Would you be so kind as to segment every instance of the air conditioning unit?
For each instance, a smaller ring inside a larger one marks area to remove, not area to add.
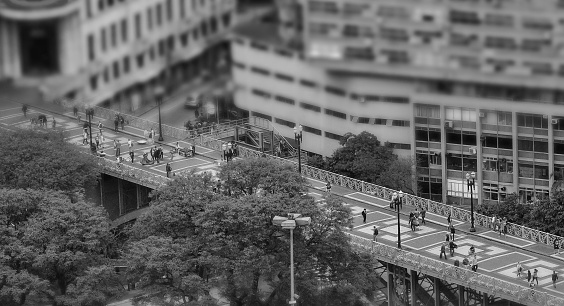
[[[485,118],[485,113],[483,112],[479,112],[479,117],[481,118]]]
[[[469,151],[472,155],[476,155],[477,153],[477,148],[475,147],[471,147],[469,150]]]
[[[551,122],[553,124],[558,124],[558,121],[560,120],[556,119],[552,119]]]
[[[453,128],[454,126],[453,121],[445,121],[444,125],[446,129],[447,128]]]

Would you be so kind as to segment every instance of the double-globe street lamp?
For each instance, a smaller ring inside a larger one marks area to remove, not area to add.
[[[162,132],[161,112],[161,105],[164,94],[165,91],[163,87],[159,85],[155,90],[156,101],[158,106],[158,110],[159,128],[159,136],[158,141],[163,141]],[[153,137],[155,136],[153,135],[152,135]]]
[[[469,192],[470,192],[471,204],[471,226],[469,230],[471,232],[475,232],[476,230],[474,224],[474,211],[473,194],[475,190],[475,181],[476,175],[475,171],[470,173],[466,173],[467,184]]]
[[[301,214],[289,213],[287,217],[275,216],[273,217],[272,224],[276,226],[280,226],[284,229],[290,229],[290,266],[291,288],[290,299],[289,304],[291,305],[296,304],[296,300],[294,278],[294,269],[293,246],[293,230],[298,226],[305,226],[311,223],[311,217],[301,217]]]
[[[298,148],[298,168],[300,175],[301,173],[301,148],[302,136],[302,132],[303,128],[301,124],[300,125],[296,127],[295,125],[294,130],[295,141],[297,142]]]
[[[85,109],[85,113],[88,119],[89,132],[90,136],[90,148],[93,153],[96,152],[97,149],[95,145],[93,144],[92,139],[91,121],[93,117],[94,113],[94,109],[91,107],[89,107]]]

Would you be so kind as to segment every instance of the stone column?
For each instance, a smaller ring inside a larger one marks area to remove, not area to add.
[[[411,305],[416,305],[417,298],[416,293],[418,282],[417,271],[411,270],[410,272],[410,276],[411,294]]]
[[[393,301],[394,289],[394,277],[393,272],[394,266],[388,262],[387,266],[387,270],[388,276],[387,280],[388,300],[388,306],[392,306],[394,305]]]
[[[458,285],[459,299],[459,301],[458,306],[464,306],[465,304],[465,287],[460,285]]]
[[[437,278],[433,278],[434,280],[434,294],[435,306],[441,306],[440,299],[440,280]]]
[[[119,179],[118,177],[118,191],[119,209],[119,216],[121,216],[124,214],[123,199],[124,195],[123,188],[122,179]]]
[[[516,192],[519,196],[519,182],[518,149],[518,127],[517,114],[516,112],[512,112],[512,134],[513,144],[512,142],[513,148],[513,183],[515,194]]]

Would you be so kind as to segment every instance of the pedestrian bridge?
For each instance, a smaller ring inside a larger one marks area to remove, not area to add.
[[[321,190],[327,180],[333,184],[333,193],[342,197],[344,202],[351,207],[355,216],[355,227],[350,233],[353,246],[370,251],[381,263],[373,270],[381,276],[382,291],[390,305],[564,305],[564,291],[561,285],[553,290],[546,271],[554,269],[564,276],[564,257],[549,254],[553,241],[560,237],[514,224],[508,223],[508,237],[503,240],[491,235],[490,222],[486,216],[475,214],[476,233],[463,233],[470,220],[470,213],[466,210],[410,195],[404,197],[405,208],[424,207],[427,211],[430,225],[421,233],[403,233],[404,221],[400,222],[402,226],[402,249],[396,248],[394,241],[397,231],[391,230],[376,243],[371,242],[370,225],[363,225],[359,218],[359,207],[368,208],[374,223],[383,227],[396,228],[394,215],[386,207],[394,191],[389,189],[305,165],[302,165],[302,173],[312,184],[312,196],[322,199]],[[98,161],[102,169],[101,196],[116,226],[136,219],[148,206],[150,191],[164,185],[169,181],[164,170],[165,163],[143,166],[138,163],[116,163],[112,148],[106,148],[106,158],[99,157]],[[180,142],[182,146],[195,143],[197,156],[192,158],[179,158],[172,161],[176,174],[180,175],[192,169],[211,172],[217,171],[221,148],[226,139],[232,139],[237,133],[237,126],[252,126],[256,124],[251,117],[245,121],[221,125],[214,131],[200,131],[197,137],[184,129],[163,126],[163,135],[166,141],[161,144],[165,147]],[[444,237],[444,221],[449,213],[466,241],[483,245],[483,261],[496,262],[494,266],[480,268],[477,272],[454,266],[452,261],[435,260],[438,256],[434,251],[435,237]],[[114,139],[141,138],[145,130],[158,130],[158,124],[124,114],[130,125],[120,132],[105,131],[109,143]],[[544,273],[540,286],[531,290],[522,280],[509,276],[515,260],[522,260],[527,267],[539,267]],[[242,158],[263,157],[298,168],[297,161],[272,155],[272,151],[240,145],[238,154]],[[70,130],[77,124],[72,118],[72,110],[56,114],[58,124]],[[111,110],[96,108],[94,122],[105,120],[110,123],[116,114]],[[6,121],[0,116],[0,123],[13,122],[15,127],[27,127],[28,121],[18,121],[17,114],[6,114]],[[146,151],[148,147],[138,146],[139,153]],[[268,122],[262,121],[263,130],[268,129]],[[74,142],[74,136],[70,132],[69,141]],[[80,137],[80,128],[77,141]]]

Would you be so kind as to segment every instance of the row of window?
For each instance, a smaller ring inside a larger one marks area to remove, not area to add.
[[[96,4],[95,0],[86,0],[86,10],[87,18],[93,17],[95,9],[97,9],[97,13],[101,13],[114,7],[118,5],[126,2],[126,0],[97,0],[97,8],[93,6]],[[172,0],[166,0],[165,4],[167,13],[167,18],[170,22],[174,17],[173,11],[175,10],[179,11],[179,15],[182,20],[186,17],[186,4],[189,0],[178,0],[178,7],[173,7]],[[191,7],[192,11],[196,10],[198,5],[198,1],[201,7],[205,6],[206,0],[195,0],[191,0]]]
[[[99,48],[97,47],[95,35],[94,33],[89,34],[87,39],[88,49],[88,57],[91,62],[100,56],[96,54],[98,49],[103,53],[110,49],[115,48],[121,43],[123,44],[128,43],[129,37],[129,23],[127,18],[123,18],[121,21],[113,23],[107,27],[101,28],[99,35]],[[166,19],[164,19],[162,6],[159,2],[155,8],[148,8],[146,13],[147,27],[147,32],[153,29],[153,12],[155,13],[156,25],[161,26],[164,20],[172,21],[172,5],[171,1],[167,1],[167,14]],[[199,26],[193,29],[193,34],[196,40],[199,35],[206,36],[218,32],[219,24],[216,17],[212,17],[208,20],[204,20],[200,22]],[[140,39],[148,33],[143,33],[142,17],[142,13],[137,13],[134,18],[135,26],[135,40]],[[224,27],[228,27],[231,22],[231,15],[227,11],[221,18]],[[187,32],[180,37],[183,42],[187,41],[189,33]]]
[[[366,102],[382,102],[406,104],[410,102],[410,98],[405,96],[383,95],[368,94],[364,95],[358,93],[350,92],[350,99],[363,103]],[[305,79],[300,79],[299,81],[300,85],[310,88],[318,88],[323,87],[326,92],[341,97],[347,97],[347,91],[341,88],[334,86],[323,86],[313,81]],[[277,72],[272,72],[264,68],[255,66],[250,66],[250,71],[263,76],[268,76],[273,75],[277,79],[293,83],[296,80],[293,76]],[[234,61],[233,66],[239,69],[245,69],[246,65],[243,63]]]
[[[320,136],[324,133],[321,130],[306,125],[302,125],[302,128],[304,132],[310,133],[316,135]],[[296,123],[286,120],[278,118],[274,118],[274,122],[278,124],[284,125],[293,128],[296,126]],[[327,138],[339,141],[342,137],[342,135],[340,135],[325,131],[324,134],[326,138]],[[258,117],[266,119],[271,121],[273,120],[272,116],[267,115],[257,112],[251,112],[252,115]]]

